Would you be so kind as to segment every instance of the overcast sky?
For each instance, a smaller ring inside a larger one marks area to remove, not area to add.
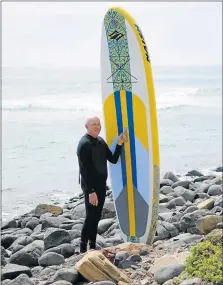
[[[136,19],[142,30],[147,43],[153,65],[220,65],[222,61],[222,3],[218,2],[210,3],[205,2],[201,3],[172,2],[172,3],[129,2],[80,3],[76,2],[28,3],[12,3],[2,2],[2,9],[3,18],[2,22],[3,58],[3,66],[50,66],[54,67],[69,66],[85,66],[100,67],[100,40],[103,17],[109,7],[118,5],[126,9]]]

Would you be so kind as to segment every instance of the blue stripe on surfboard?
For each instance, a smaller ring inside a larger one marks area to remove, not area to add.
[[[122,119],[121,104],[120,95],[120,91],[116,91],[114,92],[115,104],[116,110],[116,114],[118,129],[118,134],[120,135],[123,131],[123,123]],[[122,148],[121,156],[122,174],[123,183],[123,187],[125,187],[127,183],[126,171],[125,156],[124,148]]]
[[[132,92],[126,91],[126,101],[127,105],[128,123],[129,128],[128,133],[129,131],[130,147],[131,160],[132,168],[132,176],[133,184],[137,189],[137,179],[136,160],[135,143],[134,124],[133,111],[132,96]]]

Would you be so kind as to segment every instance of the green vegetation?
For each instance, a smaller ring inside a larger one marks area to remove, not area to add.
[[[209,282],[213,282],[214,284],[218,284],[223,282],[223,272],[222,249],[222,238],[221,234],[213,232],[208,235],[204,241],[199,243],[191,248],[190,255],[187,259],[185,264],[186,268],[182,275],[186,274],[188,278],[196,277],[201,278],[205,281]]]
[[[178,277],[174,277],[173,280],[174,285],[178,285],[183,281]]]

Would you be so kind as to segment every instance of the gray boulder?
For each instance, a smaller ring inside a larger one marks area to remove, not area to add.
[[[38,260],[38,264],[41,266],[45,266],[58,265],[63,264],[65,261],[64,256],[56,253],[54,252],[47,252],[49,253],[44,253]]]
[[[73,255],[75,251],[75,247],[71,244],[66,243],[62,244],[56,247],[51,248],[45,251],[44,254],[50,252],[55,252],[55,253],[63,255],[66,259],[67,258]]]
[[[155,274],[154,278],[157,283],[162,284],[169,280],[174,278],[175,277],[179,276],[181,273],[185,268],[186,267],[182,264],[177,264],[175,265],[171,265],[160,268]]]
[[[175,192],[178,196],[179,197],[183,197],[185,201],[191,201],[191,203],[194,199],[195,194],[194,193],[192,190],[186,189],[185,188],[181,186],[177,186],[174,190],[175,190]]]
[[[15,246],[14,246],[11,252],[13,254],[18,251],[24,248],[24,246],[19,244]]]
[[[61,244],[66,243],[70,243],[71,241],[71,237],[68,231],[67,231],[63,229],[51,229],[51,230],[45,233],[44,238],[44,246],[45,250],[49,249],[50,248],[55,247]]]
[[[25,228],[17,230],[16,234],[18,237],[21,236],[30,236],[31,235],[33,231],[31,229],[27,228]]]
[[[72,210],[72,219],[77,220],[75,219],[84,218],[86,216],[85,207],[84,201],[83,203],[82,203],[78,205],[73,209]]]
[[[16,264],[12,264],[8,263],[2,270],[2,275],[4,279],[14,279],[18,276],[23,273],[26,274],[31,277],[32,276],[30,268],[25,266],[21,266]]]
[[[7,249],[17,238],[17,236],[10,234],[6,234],[2,236],[1,239],[1,245],[5,248]]]
[[[78,223],[74,220],[68,220],[70,221],[63,222],[59,227],[59,228],[67,230],[71,230],[72,227]]]
[[[54,215],[52,213],[48,212],[45,213],[41,215],[40,216],[39,220],[41,224],[46,218],[52,217]]]
[[[207,193],[208,190],[210,186],[211,185],[204,182],[194,191],[197,195],[197,193]]]
[[[199,209],[198,208],[197,206],[191,206],[187,208],[184,212],[184,214],[191,213]]]
[[[169,179],[173,181],[173,182],[177,182],[179,180],[176,175],[171,172],[166,172],[163,178],[165,179]]]
[[[34,233],[29,236],[33,238],[33,240],[44,240],[44,237],[45,233],[44,232],[40,232],[38,233]]]
[[[73,284],[75,284],[75,282],[77,282],[79,276],[77,275],[79,275],[77,271],[73,268],[63,268],[56,272],[56,273],[51,280],[52,283],[57,281],[61,281],[61,280],[69,282]]]
[[[57,228],[62,224],[62,222],[69,220],[68,218],[62,217],[49,217],[45,218],[42,222],[42,230],[44,230],[44,229],[52,227]]]
[[[185,180],[184,180],[183,181],[179,181],[175,182],[172,186],[172,188],[177,188],[175,187],[181,186],[187,189],[189,189],[189,185],[193,182]]]
[[[1,230],[1,235],[12,234],[16,233],[18,230],[18,228],[9,228]]]
[[[71,237],[71,240],[78,238],[81,236],[81,231],[79,230],[68,230],[69,233]]]
[[[214,185],[216,184],[212,185],[211,185],[208,190],[207,194],[211,196],[216,196],[221,195],[222,190],[221,189],[220,185]]]
[[[160,188],[162,188],[164,186],[171,186],[175,183],[171,180],[169,179],[161,179],[160,182]]]
[[[156,232],[156,235],[154,239],[154,242],[158,240],[162,240],[166,239],[170,237],[170,234],[166,228],[162,225],[160,221],[158,221]]]
[[[20,237],[13,242],[9,248],[10,251],[13,251],[14,248],[20,245],[21,246],[25,246],[33,242],[33,238],[29,236],[22,236]]]
[[[183,197],[177,197],[179,198],[175,198],[168,202],[167,204],[167,208],[169,209],[173,209],[177,206],[183,206],[186,202]]]
[[[23,274],[20,275],[13,280],[8,283],[8,285],[35,285],[34,281],[31,280],[28,275],[23,273]]]
[[[26,223],[25,227],[30,228],[32,231],[39,223],[39,219],[35,217],[32,217],[34,218],[30,218],[32,219],[30,220]]]
[[[183,216],[180,221],[181,223],[181,230],[184,232],[186,232],[188,228],[196,227],[196,223],[198,219],[206,215],[206,210],[197,210],[191,213],[188,213]]]
[[[185,215],[182,213],[174,213],[176,214],[171,217],[172,218],[167,219],[167,222],[172,223],[180,222],[181,218]]]
[[[106,201],[104,205],[104,207],[102,211],[102,214],[101,219],[105,219],[114,218],[116,216],[115,205],[114,207],[114,202]]]
[[[172,224],[164,221],[162,222],[161,223],[161,224],[169,233],[171,237],[174,237],[178,235],[179,233],[175,226]]]
[[[161,217],[161,220],[165,221],[169,219],[173,216],[174,212],[169,212],[165,213],[159,213],[159,215],[157,216]]]
[[[26,225],[28,221],[32,220],[32,216],[28,216],[30,217],[25,217],[21,222],[21,228],[25,228]]]
[[[159,197],[159,202],[161,203],[165,203],[171,200],[171,198],[166,196],[167,195],[160,194]]]
[[[160,193],[164,195],[166,195],[170,193],[174,192],[173,188],[169,186],[164,186],[160,189]]]
[[[16,228],[17,227],[17,223],[16,220],[12,220],[8,221],[2,224],[4,225],[1,226],[1,230],[7,229],[10,228]]]
[[[200,177],[204,176],[202,173],[196,170],[192,170],[188,172],[185,176],[195,176]]]
[[[43,251],[43,241],[36,240],[26,246],[22,249],[18,251],[12,255],[11,256],[9,260],[11,264],[12,263],[27,266],[34,266],[38,265],[38,258],[42,255]]]
[[[38,224],[33,230],[33,233],[31,235],[34,233],[40,233],[42,230],[42,224]]]
[[[210,196],[208,194],[204,193],[195,193],[194,199],[199,199],[197,198],[203,199],[210,198]]]
[[[215,207],[210,211],[214,213],[221,212],[222,211],[222,207],[218,206]]]
[[[83,223],[77,223],[79,224],[75,224],[72,226],[72,230],[81,231],[83,227]]]
[[[107,231],[113,223],[113,219],[111,218],[107,219],[103,219],[99,221],[98,228],[98,233],[101,234]]]

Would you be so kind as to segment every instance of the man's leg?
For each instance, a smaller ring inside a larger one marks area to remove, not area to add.
[[[92,212],[91,208],[92,206],[89,202],[89,194],[85,193],[84,195],[85,201],[85,206],[86,214],[85,221],[84,221],[81,233],[81,237],[80,252],[83,253],[87,251],[87,246],[89,239],[90,229],[92,221]]]
[[[90,239],[89,245],[91,250],[92,249],[96,249],[96,241],[98,226],[99,221],[100,221],[103,208],[105,200],[106,194],[106,189],[104,189],[100,191],[97,191],[98,201],[98,205],[96,206],[94,206],[94,215],[92,218],[92,229],[90,232],[89,241]]]

